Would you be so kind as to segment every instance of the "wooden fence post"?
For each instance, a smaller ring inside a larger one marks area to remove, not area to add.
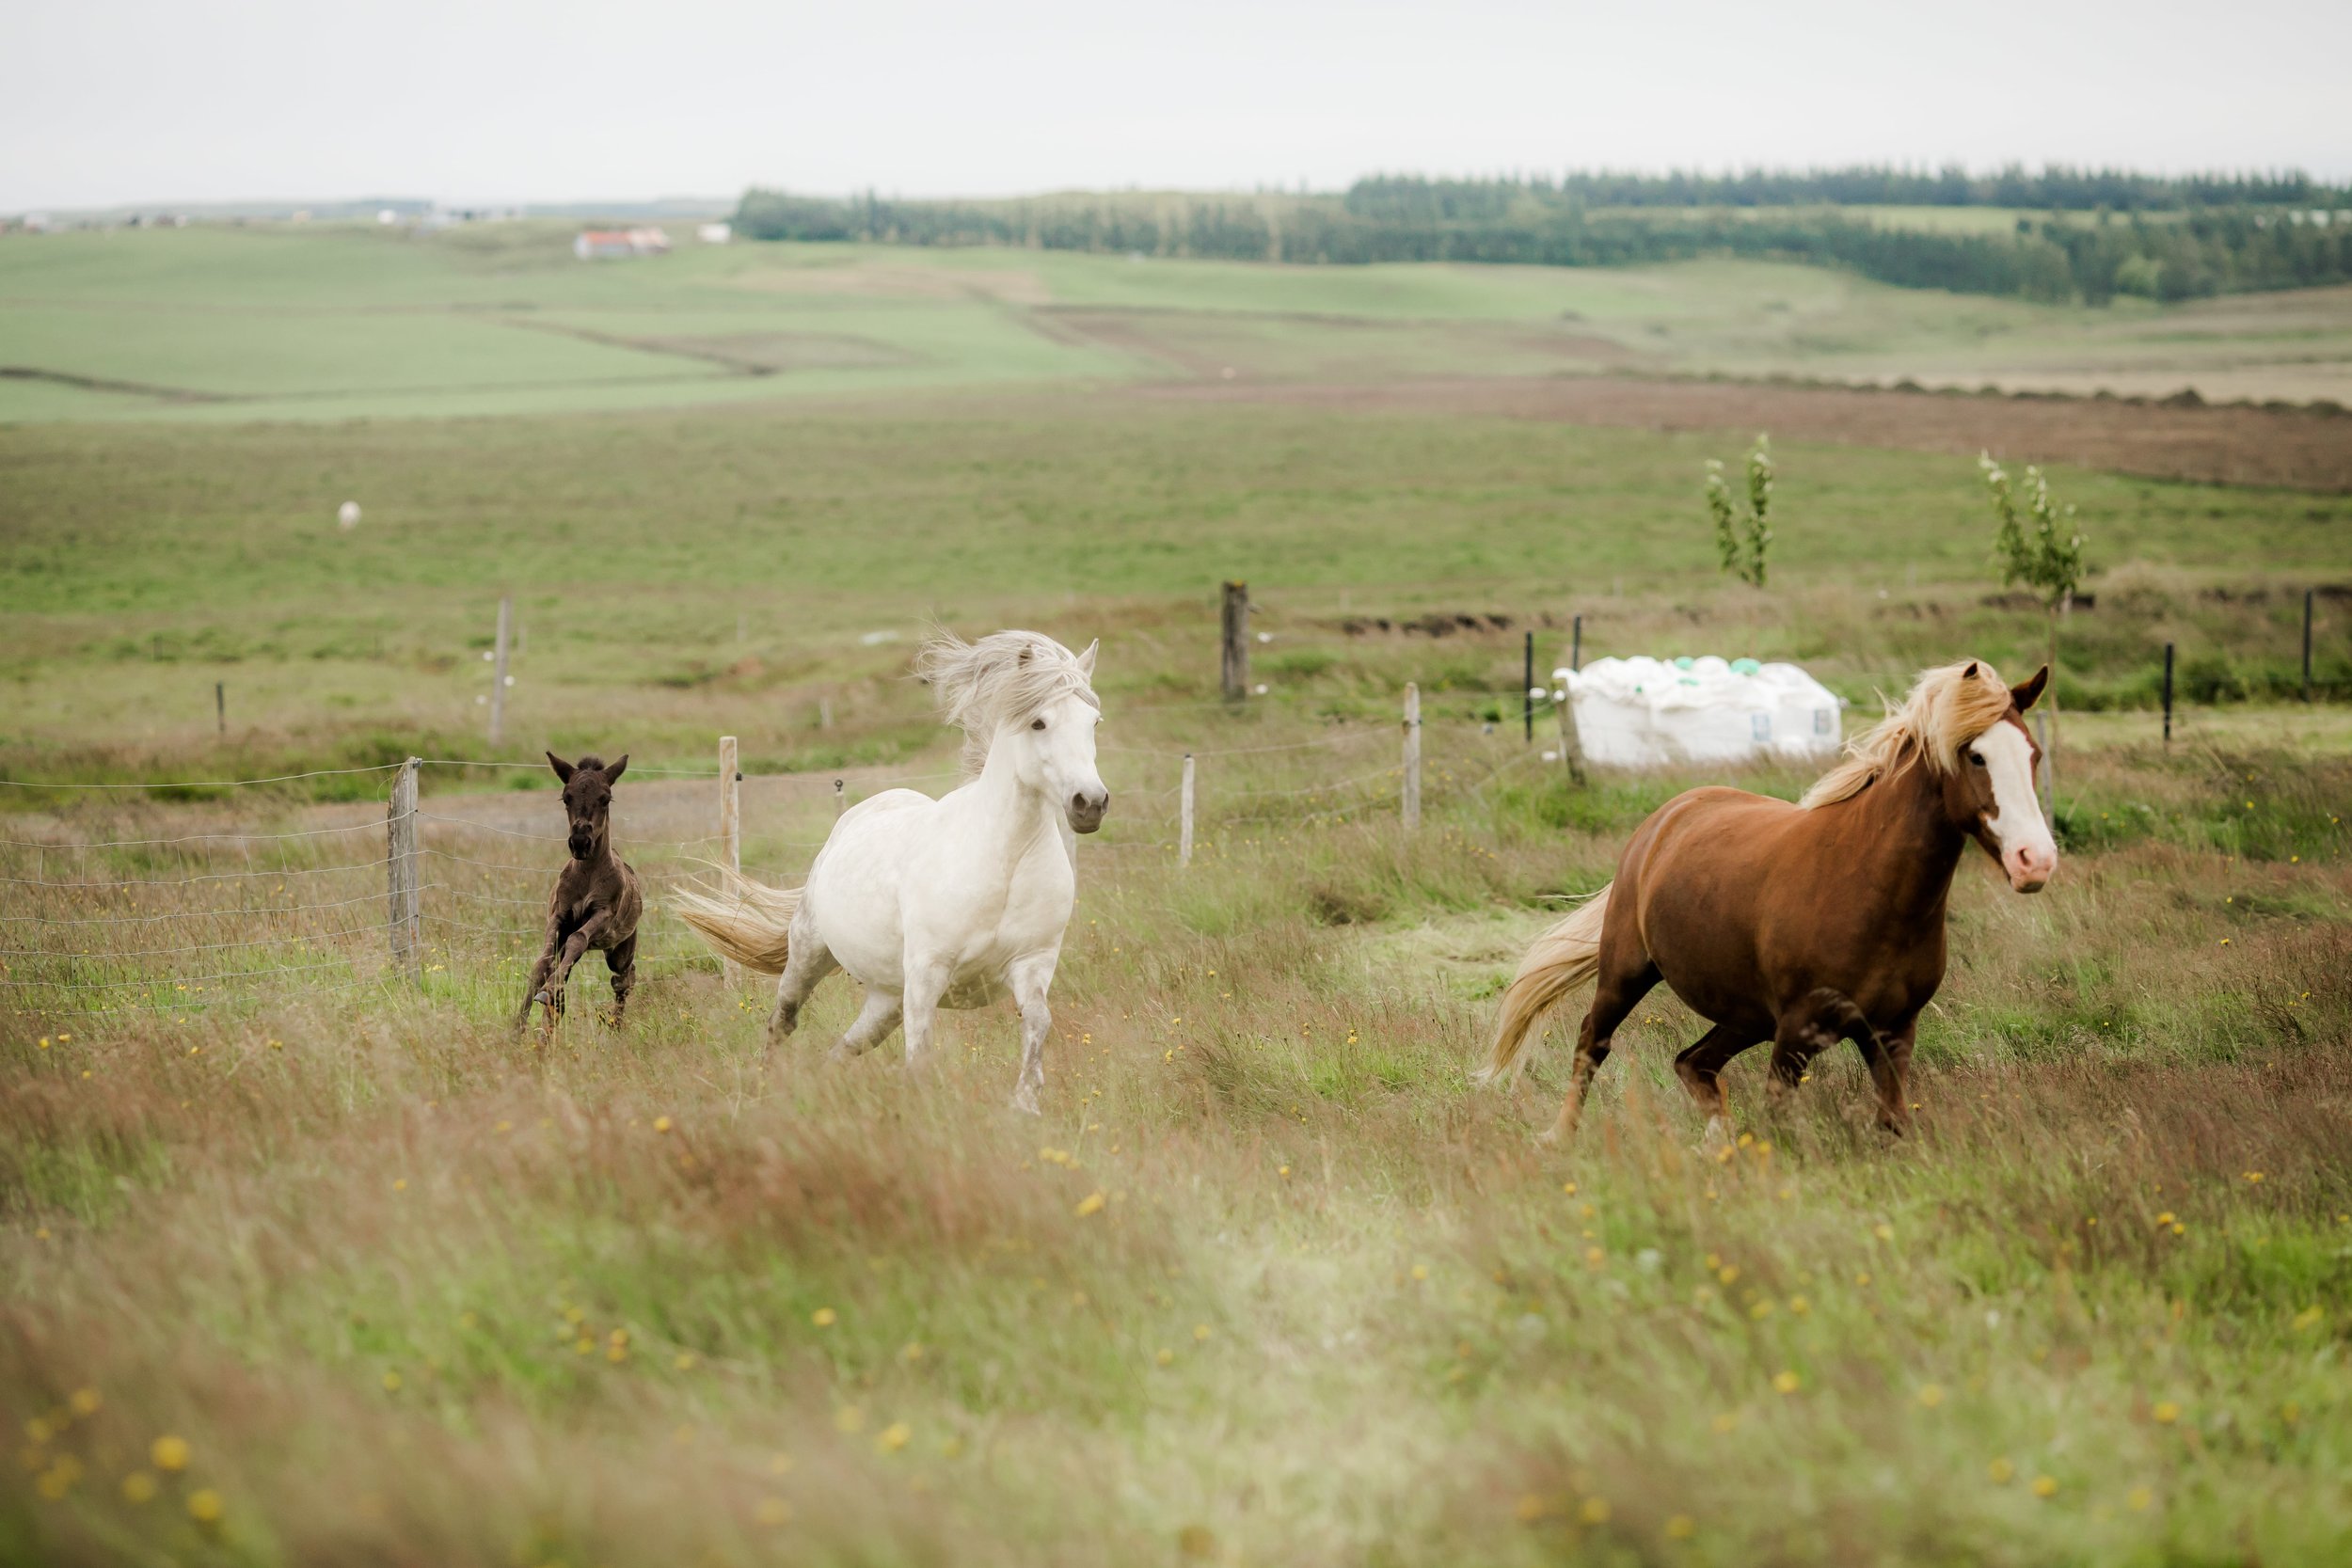
[[[1570,669],[1572,673],[1581,673],[1581,626],[1583,616],[1580,613],[1573,617]]]
[[[395,774],[388,810],[388,927],[393,964],[409,968],[421,980],[421,889],[419,884],[417,832],[419,758],[409,757]]]
[[[847,806],[844,779],[836,778],[834,783],[835,806],[837,818],[846,812]]]
[[[494,746],[502,740],[503,712],[508,677],[510,638],[512,626],[512,597],[508,594],[500,600],[495,642],[493,689],[490,699],[489,739]]]
[[[1422,723],[1418,683],[1407,683],[1404,699],[1402,814],[1403,825],[1407,832],[1417,831],[1421,818],[1422,794],[1421,762],[1422,756]]]
[[[1183,758],[1180,809],[1179,862],[1181,866],[1188,866],[1192,858],[1194,839],[1195,801],[1195,759],[1188,751]]]
[[[1580,732],[1573,709],[1573,691],[1570,688],[1562,689],[1562,695],[1555,704],[1558,713],[1561,757],[1574,784],[1581,788],[1586,783]]]
[[[719,740],[719,775],[720,779],[719,832],[721,862],[730,872],[740,873],[739,743],[735,736],[722,736]],[[723,962],[723,976],[730,988],[741,981],[740,967],[731,962]]]
[[[1223,585],[1221,666],[1222,694],[1227,701],[1244,701],[1249,689],[1249,660],[1248,636],[1249,602],[1246,582],[1228,580]]]

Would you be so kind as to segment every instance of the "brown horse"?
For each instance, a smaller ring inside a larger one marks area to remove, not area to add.
[[[546,1027],[550,1034],[565,1005],[565,985],[573,966],[591,948],[602,951],[612,978],[615,1003],[613,1024],[620,1025],[634,981],[633,967],[642,898],[635,873],[612,848],[610,816],[613,785],[628,766],[627,754],[608,768],[594,754],[570,764],[549,752],[547,757],[563,784],[563,800],[568,821],[567,842],[571,859],[560,874],[550,896],[544,952],[536,962],[514,1027],[519,1034],[534,1003],[546,1007]]]
[[[2057,848],[2033,796],[2038,752],[2021,719],[2044,689],[2047,668],[2013,689],[1980,660],[1925,672],[1900,707],[1861,737],[1797,805],[1724,787],[1695,788],[1670,800],[1643,822],[1622,854],[1615,880],[1533,945],[1506,993],[1484,1081],[1508,1076],[1543,1017],[1587,979],[1597,986],[1582,1025],[1569,1092],[1546,1142],[1570,1134],[1614,1031],[1660,979],[1714,1027],[1676,1059],[1676,1072],[1708,1117],[1710,1142],[1724,1137],[1728,1106],[1718,1077],[1730,1059],[1766,1038],[1773,1042],[1768,1094],[1778,1101],[1802,1081],[1807,1061],[1843,1037],[1854,1041],[1875,1080],[1881,1126],[1899,1134],[1908,1124],[1907,1079],[1918,1016],[1938,989],[1947,968],[1946,923],[1950,883],[1970,838],[1998,861],[2016,892],[2038,892],[2056,869]]]

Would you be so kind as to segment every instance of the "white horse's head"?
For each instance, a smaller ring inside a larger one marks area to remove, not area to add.
[[[1096,767],[1095,732],[1102,707],[1090,683],[1100,641],[1076,655],[1052,639],[1032,631],[1007,629],[968,643],[943,631],[927,641],[917,659],[917,673],[931,685],[946,718],[965,730],[964,772],[976,777],[997,756],[1012,768],[1022,785],[1057,802],[1073,832],[1092,832],[1100,827],[1110,798]]]

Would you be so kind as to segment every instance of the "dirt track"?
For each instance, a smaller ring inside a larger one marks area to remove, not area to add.
[[[1354,386],[1266,383],[1159,384],[1136,388],[1127,395],[1177,402],[1273,402],[1341,409],[1454,413],[1668,431],[1770,431],[1779,437],[1967,454],[1988,450],[2007,459],[2063,463],[2172,480],[2277,486],[2330,493],[2352,492],[2352,416],[2241,406],[2179,406],[2092,399],[2029,398],[1603,376],[1425,380]]]

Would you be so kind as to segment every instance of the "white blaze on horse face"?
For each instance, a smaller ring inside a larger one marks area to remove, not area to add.
[[[1984,818],[1984,827],[1999,848],[2002,867],[2015,891],[2030,893],[2042,889],[2056,869],[2057,847],[2040,810],[2033,784],[2031,746],[2021,726],[2003,721],[1969,744],[1968,752],[1982,759],[1991,780],[1995,808]]]
[[[1110,798],[1096,765],[1096,730],[1101,715],[1094,706],[1074,696],[1064,696],[1032,717],[1018,736],[1024,744],[1023,776],[1059,804],[1073,831],[1083,833],[1094,832],[1100,827]]]

